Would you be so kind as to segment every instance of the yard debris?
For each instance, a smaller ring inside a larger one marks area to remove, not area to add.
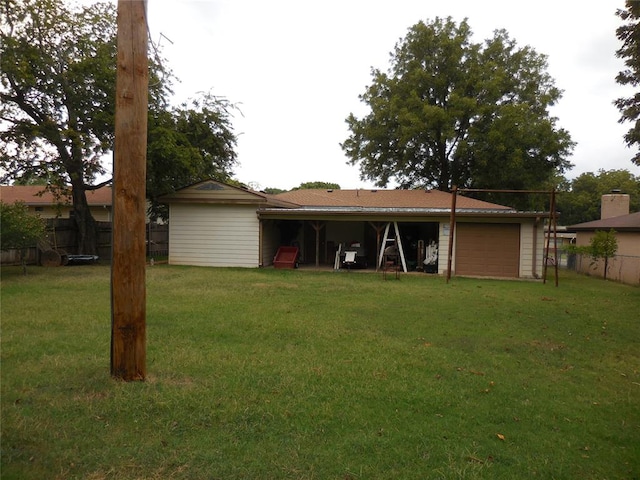
[[[481,464],[484,464],[493,462],[493,456],[489,455],[486,460],[484,460],[475,456],[471,455],[470,454],[467,458],[468,461]]]
[[[505,436],[503,434],[497,433],[496,435],[501,441],[505,441]]]

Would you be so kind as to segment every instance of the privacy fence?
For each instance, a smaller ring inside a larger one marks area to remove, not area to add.
[[[34,245],[26,250],[26,260],[28,264],[40,264],[46,256],[45,252],[50,249],[70,255],[75,255],[83,252],[78,252],[78,232],[73,219],[45,219],[47,235],[38,245]],[[146,232],[147,256],[151,258],[164,257],[168,255],[168,224],[147,223]],[[111,256],[112,222],[97,222],[98,234],[97,256],[99,262],[110,262]],[[3,265],[20,264],[20,251],[16,250],[1,251],[0,261]]]

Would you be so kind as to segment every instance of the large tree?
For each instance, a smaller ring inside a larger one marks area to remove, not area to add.
[[[44,179],[49,190],[71,192],[79,239],[79,253],[95,254],[97,246],[95,223],[88,206],[86,192],[110,183],[110,179],[99,181],[106,174],[103,159],[114,147],[114,131],[116,60],[116,6],[111,3],[95,3],[72,8],[63,0],[6,0],[0,7],[0,145],[0,167],[3,183],[23,179]],[[148,179],[148,192],[152,201],[161,194],[210,176],[224,180],[229,177],[236,162],[234,150],[235,140],[228,111],[231,106],[226,100],[207,94],[189,104],[173,108],[170,104],[172,73],[161,65],[161,60],[157,56],[150,60]]]
[[[350,114],[346,120],[351,133],[342,146],[352,165],[359,164],[362,179],[370,179],[382,188],[394,179],[402,188],[431,187],[446,190],[452,187],[518,189],[548,188],[552,178],[571,166],[566,157],[574,146],[569,134],[556,126],[556,119],[550,116],[548,110],[562,95],[546,71],[546,58],[529,47],[519,48],[504,30],[495,31],[493,37],[482,44],[472,42],[472,32],[466,20],[457,25],[451,18],[444,20],[437,18],[430,23],[418,22],[396,45],[388,72],[372,69],[372,82],[360,98],[371,110],[362,119]]]
[[[616,30],[616,35],[623,45],[616,51],[616,56],[625,60],[626,69],[620,72],[616,77],[617,83],[630,86],[637,89],[640,84],[640,2],[636,0],[626,0],[626,9],[619,9],[616,13],[625,23]],[[640,146],[640,92],[636,91],[632,96],[615,100],[615,104],[621,112],[620,123],[633,122],[633,126],[629,130],[624,137],[625,142],[629,147]],[[640,166],[640,148],[638,149],[632,158],[633,163]]]
[[[95,253],[96,243],[94,222],[88,207],[86,191],[101,185],[91,185],[96,176],[104,172],[100,159],[112,146],[115,87],[115,57],[116,53],[114,7],[99,3],[73,10],[60,0],[8,0],[2,3],[0,66],[0,117],[2,121],[0,136],[0,160],[7,179],[25,176],[49,178],[52,190],[70,186],[80,241],[79,249],[84,253]]]

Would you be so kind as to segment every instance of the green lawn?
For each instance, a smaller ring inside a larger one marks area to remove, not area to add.
[[[109,377],[110,311],[108,266],[29,267],[27,277],[12,267],[2,268],[1,299],[1,336],[1,479],[529,479],[640,479],[640,288],[562,272],[558,288],[552,283],[466,279],[411,275],[385,281],[375,273],[192,268],[157,265],[147,268],[147,382],[124,383]]]

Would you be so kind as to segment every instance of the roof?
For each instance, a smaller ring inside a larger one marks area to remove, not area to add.
[[[299,206],[277,198],[273,195],[262,192],[255,191],[248,188],[235,186],[212,180],[204,180],[180,189],[172,193],[162,196],[159,200],[166,204],[179,203],[231,204],[242,205],[256,205],[276,207],[295,207]]]
[[[287,218],[313,218],[326,220],[344,216],[352,218],[375,219],[396,217],[418,218],[451,216],[453,194],[436,190],[384,190],[368,189],[348,190],[303,189],[278,194],[274,197],[297,205],[296,207],[276,208],[261,206],[258,211],[260,218],[282,219]],[[486,202],[463,196],[456,195],[456,212],[466,216],[503,217],[521,218],[542,216],[545,212],[522,212],[507,206]]]
[[[334,218],[340,216],[376,218],[392,216],[417,217],[450,215],[453,195],[451,193],[435,190],[410,190],[358,189],[354,190],[330,189],[304,189],[274,194],[269,194],[212,180],[205,180],[183,188],[160,198],[162,202],[170,204],[180,203],[230,205],[256,205],[260,218]],[[476,216],[501,216],[524,217],[541,216],[543,212],[520,212],[510,207],[487,202],[463,196],[457,195],[456,212]]]
[[[0,200],[5,203],[10,204],[20,201],[29,206],[46,206],[62,204],[63,205],[72,205],[71,193],[58,199],[51,191],[46,191],[44,186],[0,186]],[[95,190],[86,190],[88,205],[112,205],[112,190],[110,186],[106,186]]]
[[[302,207],[349,207],[399,209],[445,209],[450,210],[452,205],[452,194],[436,190],[370,190],[366,189],[348,190],[302,189],[281,193],[274,196],[279,199],[294,203]],[[510,207],[486,202],[458,195],[456,201],[456,209],[501,210],[499,211],[514,210]]]
[[[638,212],[625,215],[619,216],[572,225],[567,227],[568,230],[575,231],[600,230],[608,230],[612,229],[618,231],[640,231],[640,212]]]

